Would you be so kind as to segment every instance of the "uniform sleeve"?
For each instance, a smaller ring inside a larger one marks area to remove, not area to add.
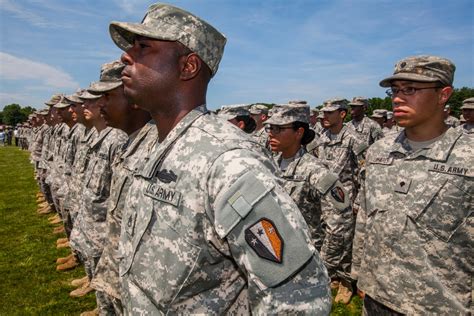
[[[351,275],[353,279],[357,280],[362,258],[365,241],[365,230],[367,219],[365,203],[365,165],[360,172],[360,180],[361,185],[355,203],[358,207],[353,244],[352,253],[352,260]]]
[[[229,246],[233,259],[248,279],[249,303],[253,314],[269,314],[302,312],[321,315],[329,314],[331,306],[331,297],[329,292],[327,271],[311,243],[306,223],[299,210],[290,197],[277,184],[272,175],[257,155],[250,151],[240,149],[224,153],[213,165],[208,176],[209,212],[217,233]]]
[[[352,241],[353,222],[354,222],[350,200],[348,194],[335,174],[328,172],[317,179],[315,185],[321,196],[322,218],[322,225],[325,235],[320,253],[322,258],[326,265],[331,275],[334,273],[343,273],[341,269],[341,263],[345,255],[351,253]]]

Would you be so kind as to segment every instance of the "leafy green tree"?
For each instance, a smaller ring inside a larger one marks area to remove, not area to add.
[[[448,102],[451,108],[451,115],[458,117],[458,119],[461,114],[461,112],[460,108],[462,105],[462,101],[468,98],[473,97],[474,97],[474,88],[463,87],[458,89],[454,89],[454,91],[451,97]]]
[[[24,122],[27,118],[29,116],[22,112],[20,105],[16,104],[9,104],[11,105],[6,105],[3,110],[3,120],[4,124],[9,125],[15,126],[17,123]]]

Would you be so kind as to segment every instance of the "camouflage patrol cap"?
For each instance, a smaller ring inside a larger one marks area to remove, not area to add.
[[[45,116],[48,115],[49,111],[49,109],[43,109],[39,111],[38,110],[37,114]]]
[[[461,109],[474,109],[474,97],[470,97],[472,98],[465,99],[462,104]]]
[[[309,123],[310,107],[306,104],[283,104],[281,105],[275,105],[272,109],[272,115],[269,119],[265,121],[265,124],[279,125],[283,125],[295,122]]]
[[[316,107],[315,108],[311,108],[310,110],[310,114],[313,115],[319,115],[320,109]]]
[[[55,108],[61,109],[69,107],[71,105],[70,101],[69,101],[63,96],[59,102],[52,106]]]
[[[387,117],[387,113],[388,111],[384,109],[375,109],[373,112],[372,116],[370,117],[375,118],[382,118]]]
[[[348,103],[349,106],[368,106],[368,99],[364,97],[358,96],[360,97],[354,97],[351,102]]]
[[[111,22],[109,29],[112,38],[116,45],[126,52],[133,45],[136,34],[137,35],[159,40],[170,41],[177,41],[184,45],[199,56],[210,69],[213,76],[217,72],[220,60],[221,60],[226,42],[226,37],[208,23],[196,16],[184,10],[167,4],[157,3],[149,7],[146,14],[141,23]]]
[[[439,82],[444,85],[448,86],[452,86],[453,80],[454,79],[455,65],[449,60],[445,58],[434,56],[420,55],[422,56],[414,56],[403,59],[396,64],[393,75],[379,82],[380,87],[390,87],[393,80],[402,80],[420,82]]]
[[[324,105],[321,111],[326,112],[330,112],[338,110],[347,110],[348,106],[347,108],[348,100],[345,100],[347,99],[336,97],[338,98],[334,98],[324,101]]]
[[[102,98],[102,94],[98,93],[99,94],[91,94],[86,88],[86,90],[82,92],[82,93],[79,97],[80,99],[85,100],[95,100],[100,98],[101,96]],[[92,84],[88,87],[90,88]]]
[[[221,117],[226,120],[230,120],[238,116],[249,116],[250,114],[249,110],[250,106],[246,104],[239,104],[237,105],[230,105],[222,106],[220,112],[219,110],[218,116]]]
[[[288,101],[288,104],[307,104],[307,101],[303,100],[292,100]]]
[[[86,89],[78,89],[77,91],[70,95],[66,95],[65,97],[68,101],[76,103],[78,103],[82,104],[83,102],[83,101],[80,97],[85,90]]]
[[[256,115],[263,114],[268,114],[268,107],[262,104],[255,104],[251,106],[249,110],[250,114]]]
[[[52,95],[52,96],[49,101],[45,102],[45,105],[50,106],[52,106],[61,101],[62,97],[63,97],[62,94],[56,94]]]
[[[117,60],[110,63],[103,64],[101,68],[100,81],[91,83],[90,87],[86,90],[94,94],[106,92],[110,91],[122,85],[121,74],[125,66],[121,61]]]

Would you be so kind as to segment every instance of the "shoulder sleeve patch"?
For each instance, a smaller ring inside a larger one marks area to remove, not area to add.
[[[326,192],[335,184],[338,179],[337,175],[331,172],[327,172],[317,183],[317,188],[322,194],[326,194]]]
[[[273,186],[266,188],[255,176],[252,172],[247,172],[242,176],[225,192],[221,194],[215,203],[215,208],[220,211],[214,214],[215,228],[220,238],[224,238],[239,222],[241,219],[245,218],[252,209],[253,206],[264,196],[273,189]]]

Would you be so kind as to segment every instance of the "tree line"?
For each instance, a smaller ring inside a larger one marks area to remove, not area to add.
[[[29,114],[33,113],[36,110],[30,106],[23,107],[18,104],[9,104],[4,107],[2,111],[0,111],[0,125],[9,125],[14,126],[18,123],[26,122]],[[462,101],[466,99],[474,96],[474,88],[463,87],[461,88],[456,88],[448,103],[451,107],[451,114],[459,118],[461,114],[460,108],[462,105]],[[376,97],[374,98],[369,98],[369,104],[367,113],[370,117],[374,109],[384,109],[391,110],[392,106],[391,97],[380,98]],[[264,104],[271,107],[275,104],[272,103],[265,103],[263,102],[258,104]],[[350,112],[349,116],[345,119],[350,120]]]

